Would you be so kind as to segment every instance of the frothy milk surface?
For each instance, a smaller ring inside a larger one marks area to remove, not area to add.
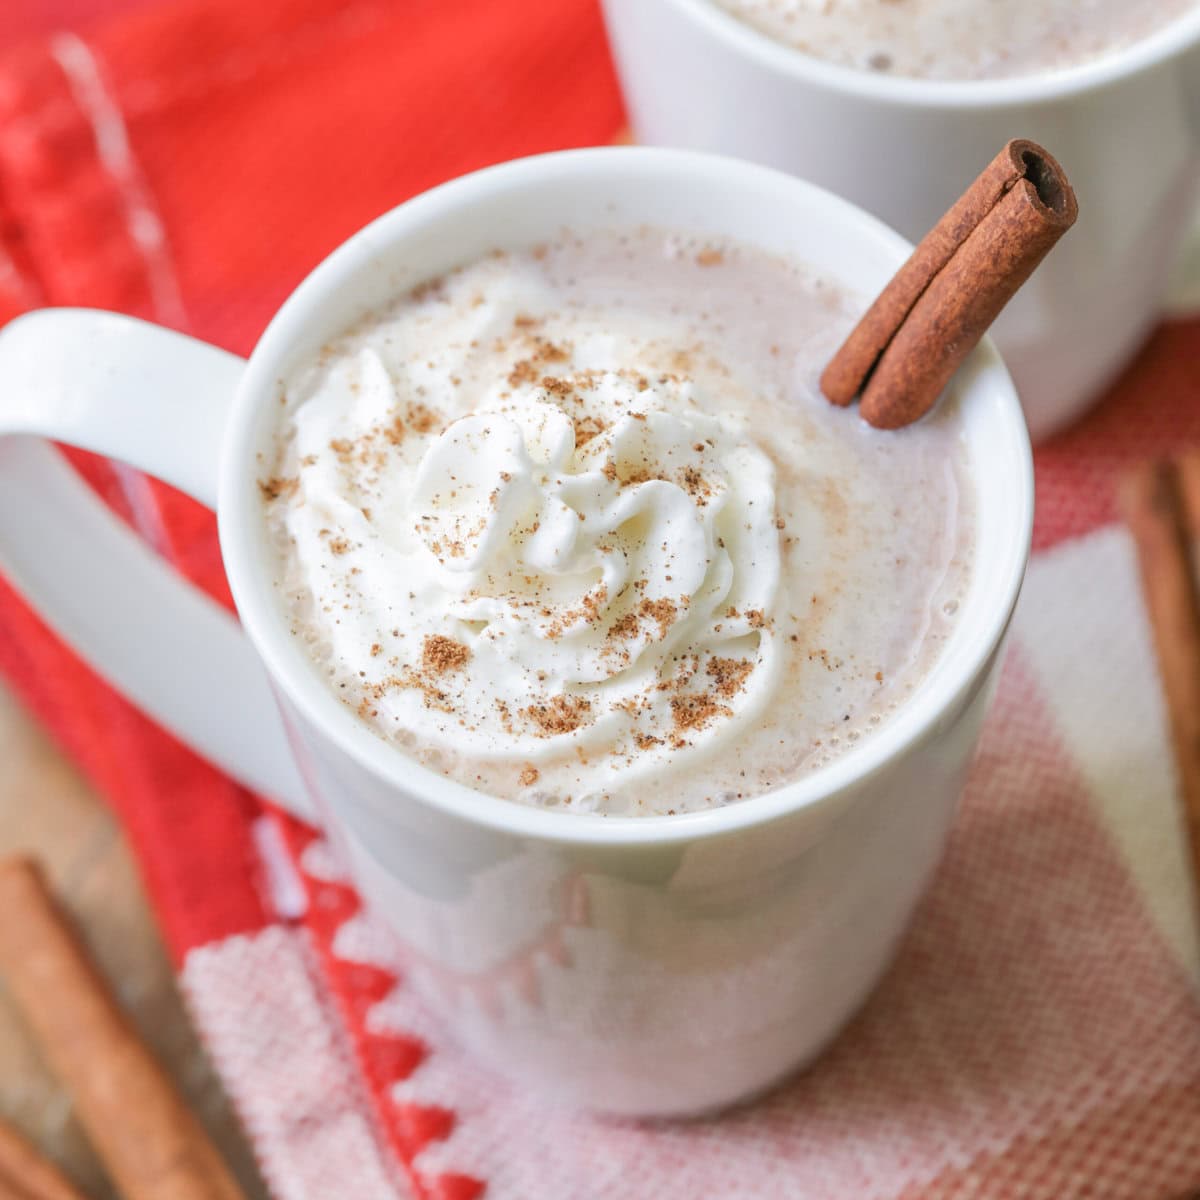
[[[771,37],[804,52],[842,65],[895,75],[951,80],[995,78],[1043,73],[1086,62],[1140,40],[1197,7],[1197,0],[714,0],[721,7]]]
[[[293,631],[341,699],[384,738],[439,772],[499,797],[571,812],[663,814],[723,805],[769,790],[827,762],[873,732],[913,692],[938,657],[969,579],[975,518],[954,400],[908,430],[879,433],[818,395],[817,375],[863,306],[802,266],[741,245],[642,229],[561,236],[534,251],[498,254],[426,284],[348,333],[285,383],[275,464],[263,464],[266,517],[278,552],[277,589]]]

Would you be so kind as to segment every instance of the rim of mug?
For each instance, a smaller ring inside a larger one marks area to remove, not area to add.
[[[865,98],[932,108],[991,108],[1039,103],[1095,90],[1163,62],[1200,41],[1200,6],[1178,17],[1152,33],[1114,51],[1062,69],[994,79],[950,80],[886,75],[825,61],[773,38],[722,9],[712,0],[663,0],[769,67],[837,91]]]
[[[940,721],[970,695],[1005,634],[1020,590],[1031,545],[1033,508],[1032,453],[1017,393],[995,346],[986,337],[968,361],[976,370],[978,388],[997,384],[1009,444],[992,443],[998,457],[1006,454],[1014,469],[1007,556],[1001,571],[1003,586],[989,594],[989,606],[981,611],[966,662],[933,693],[903,707],[877,731],[831,763],[777,789],[728,805],[680,814],[635,816],[560,812],[502,799],[451,779],[417,761],[367,727],[319,678],[267,586],[254,587],[255,570],[264,572],[256,532],[261,524],[260,491],[256,481],[253,417],[259,406],[275,402],[280,382],[280,363],[295,343],[292,328],[379,255],[381,243],[408,240],[448,205],[477,208],[505,186],[533,187],[558,171],[615,171],[626,163],[656,161],[669,178],[739,175],[747,190],[784,187],[795,194],[799,205],[840,209],[864,237],[884,244],[900,264],[913,245],[871,214],[825,189],[785,173],[729,157],[699,152],[641,147],[600,147],[555,152],[514,160],[467,174],[409,199],[360,230],[323,259],[283,303],[252,352],[233,404],[221,456],[218,511],[220,541],[230,586],[243,627],[278,686],[305,718],[371,775],[471,823],[528,840],[601,846],[658,845],[705,840],[853,796],[860,785],[935,732]]]

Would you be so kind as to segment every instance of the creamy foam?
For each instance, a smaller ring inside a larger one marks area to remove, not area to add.
[[[705,245],[650,230],[564,238],[533,253],[494,256],[424,287],[335,344],[287,383],[276,475],[263,483],[281,556],[279,585],[295,628],[342,697],[383,735],[444,773],[504,797],[573,810],[668,812],[725,803],[796,777],[871,731],[921,680],[943,639],[970,560],[970,503],[952,405],[912,430],[882,435],[817,397],[814,378],[852,318],[845,297],[799,267],[739,246]],[[920,488],[923,503],[904,513],[907,490]]]
[[[714,0],[721,7],[771,37],[804,52],[842,65],[903,76],[966,80],[1039,74],[1083,63],[1137,42],[1197,7],[1197,0]]]

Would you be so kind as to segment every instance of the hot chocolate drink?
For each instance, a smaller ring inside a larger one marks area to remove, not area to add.
[[[1197,0],[899,0],[715,0],[718,5],[769,36],[799,50],[837,64],[896,75],[951,80],[982,79],[1037,74],[1079,64],[1132,44],[1197,7]]]
[[[868,737],[915,691],[936,662],[969,579],[973,547],[973,499],[953,396],[916,427],[884,434],[822,399],[816,379],[864,305],[800,265],[739,244],[642,229],[561,236],[530,251],[500,253],[428,282],[330,344],[283,388],[276,462],[260,483],[278,556],[277,589],[293,630],[330,686],[379,736],[430,767],[496,796],[568,812],[675,814],[734,802],[799,778]]]

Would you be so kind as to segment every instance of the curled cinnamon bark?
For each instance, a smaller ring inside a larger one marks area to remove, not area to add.
[[[1200,596],[1191,547],[1200,535],[1200,453],[1192,451],[1175,462],[1148,462],[1132,468],[1122,480],[1119,495],[1120,510],[1133,538],[1137,551],[1143,592],[1169,720],[1180,792],[1184,807],[1194,879],[1200,889]]]
[[[833,404],[848,405],[859,395],[862,417],[879,428],[897,428],[919,419],[931,408],[958,366],[974,348],[996,317],[1078,215],[1076,197],[1061,167],[1049,153],[1032,141],[1011,140],[930,232],[880,294],[826,368],[821,379],[822,391]]]
[[[11,995],[50,1066],[72,1096],[78,1118],[125,1200],[243,1200],[243,1195],[206,1134],[117,1003],[72,926],[53,899],[38,868],[30,860],[19,858],[0,863],[0,968]]]
[[[84,1200],[83,1196],[54,1165],[47,1160],[23,1137],[7,1124],[0,1122],[0,1200]]]

